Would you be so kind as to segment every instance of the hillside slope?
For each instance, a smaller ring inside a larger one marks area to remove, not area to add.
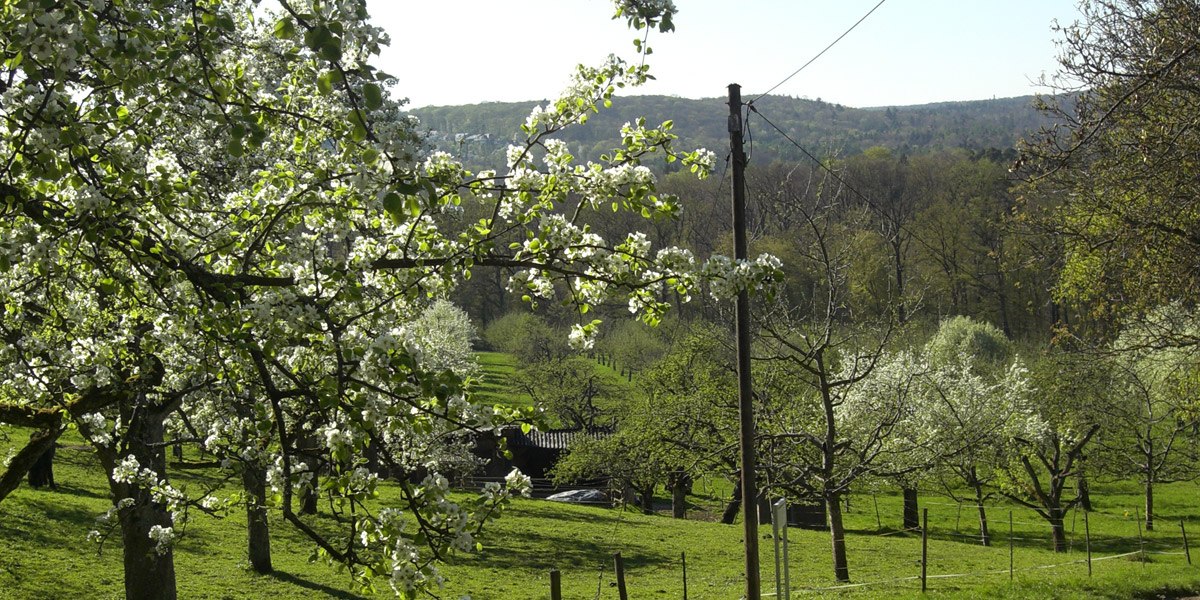
[[[876,145],[912,154],[960,147],[974,152],[1013,148],[1019,140],[1047,123],[1044,117],[1033,108],[1033,96],[1000,99],[897,107],[853,108],[821,101],[769,95],[754,103],[759,114],[784,131],[788,136],[816,155],[853,155]],[[706,147],[718,152],[727,145],[726,121],[728,114],[724,98],[688,99],[663,96],[632,96],[616,98],[611,109],[600,112],[583,127],[568,130],[563,137],[578,155],[594,158],[612,145],[612,138],[622,124],[644,115],[651,124],[671,119],[684,147]],[[410,112],[420,119],[432,145],[463,157],[471,165],[492,167],[503,166],[503,152],[536,102],[486,104],[421,108]],[[803,154],[759,116],[753,115],[749,121],[753,153],[763,161],[804,159]]]

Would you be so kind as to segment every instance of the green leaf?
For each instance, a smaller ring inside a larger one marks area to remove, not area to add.
[[[354,141],[359,142],[364,141],[367,137],[367,129],[361,112],[357,110],[351,110],[349,114],[349,119],[352,126],[351,137]]]
[[[277,21],[274,27],[274,34],[276,38],[283,39],[292,38],[295,34],[295,25],[293,21],[289,16]]]
[[[371,83],[367,83],[363,85],[362,91],[366,106],[370,110],[374,110],[379,108],[383,105],[383,100],[381,88],[377,84]]]
[[[331,93],[333,89],[333,71],[327,71],[318,76],[317,83],[318,91],[323,95],[327,95]]]
[[[321,47],[318,53],[319,56],[329,61],[337,61],[341,59],[342,55],[342,43],[340,38],[334,37]]]
[[[304,44],[311,50],[319,52],[332,38],[332,34],[328,28],[324,26],[317,26],[306,31],[304,35]]]
[[[390,192],[383,198],[383,206],[386,211],[393,216],[400,217],[404,207],[404,201],[402,197],[395,192]]]

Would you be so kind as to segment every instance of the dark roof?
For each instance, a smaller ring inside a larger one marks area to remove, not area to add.
[[[543,431],[535,430],[525,433],[519,427],[503,431],[509,447],[521,447],[565,450],[574,442],[582,438],[601,439],[608,437],[612,432],[606,429],[593,429],[589,430],[575,429],[547,430]]]

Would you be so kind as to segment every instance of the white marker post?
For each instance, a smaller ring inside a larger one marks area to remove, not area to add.
[[[773,536],[775,544],[775,576],[776,598],[790,599],[790,578],[788,558],[787,515],[787,506],[786,499],[781,498],[772,504],[772,520]],[[782,556],[780,550],[782,544]]]

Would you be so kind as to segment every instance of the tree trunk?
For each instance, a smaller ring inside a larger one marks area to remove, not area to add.
[[[155,525],[166,528],[173,526],[170,514],[161,506],[153,502],[131,506],[119,512],[122,537],[124,545],[124,570],[126,599],[173,600],[177,599],[173,551],[169,545],[161,551],[157,542],[149,536]]]
[[[672,497],[672,514],[673,518],[682,519],[686,517],[688,488],[691,479],[683,471],[675,471],[670,479],[670,485]]]
[[[307,515],[316,515],[318,512],[318,495],[316,491],[317,481],[317,475],[314,473],[311,480],[312,484],[311,487],[302,488],[300,501],[301,499],[300,513]]]
[[[897,293],[896,310],[897,321],[900,325],[904,325],[907,321],[907,309],[905,304],[904,289],[904,269],[902,259],[903,250],[900,242],[899,231],[896,234],[896,241],[892,244],[893,248],[894,260],[895,279]]]
[[[1049,511],[1053,548],[1055,552],[1066,552],[1067,548],[1067,543],[1064,526],[1064,519],[1060,508],[1051,508]]]
[[[733,524],[740,510],[741,498],[741,486],[739,481],[734,486],[731,500],[730,500],[722,514],[721,523],[726,524]]]
[[[983,546],[990,546],[990,536],[986,509],[983,503],[984,497],[982,485],[976,479],[972,483],[974,488],[976,499],[976,504],[979,517],[981,540]]]
[[[365,454],[367,461],[367,469],[372,473],[379,475],[384,478],[392,476],[392,473],[383,473],[381,469],[381,464],[379,456],[379,446],[373,438],[367,445],[365,449]]]
[[[643,513],[648,515],[653,514],[654,486],[649,486],[642,489],[639,498]]]
[[[114,468],[129,456],[135,458],[142,469],[151,469],[160,481],[165,479],[166,469],[164,446],[163,423],[166,413],[151,405],[145,404],[133,409],[123,406],[122,415],[129,423],[126,439],[128,443],[126,453],[120,457],[111,447],[97,447],[100,459],[107,471],[114,504],[119,507],[118,515],[123,544],[124,577],[126,598],[144,600],[175,600],[177,596],[172,544],[159,542],[150,536],[156,526],[164,529],[173,528],[172,516],[164,505],[155,501],[148,487],[139,482],[115,481],[112,477]]]
[[[318,511],[318,493],[319,485],[320,457],[317,451],[318,443],[314,435],[310,432],[302,434],[299,440],[298,456],[305,462],[311,473],[310,486],[303,487],[300,494],[300,513],[306,515],[316,515]]]
[[[837,494],[832,494],[826,497],[826,504],[831,537],[833,565],[836,580],[840,582],[846,582],[850,581],[845,542],[845,534],[840,503],[840,499]]]
[[[682,519],[686,518],[687,504],[687,495],[685,486],[677,485],[672,488],[672,514],[673,518]]]
[[[1146,531],[1153,531],[1154,499],[1153,492],[1154,480],[1152,476],[1146,477],[1145,494],[1145,527]]]
[[[64,429],[57,427],[47,430],[40,430],[30,435],[30,442],[9,460],[7,467],[0,475],[0,500],[2,500],[13,491],[19,487],[22,480],[26,474],[47,449],[52,448]]]
[[[920,527],[918,499],[918,492],[916,486],[902,488],[903,494],[903,529],[916,529]]]
[[[247,497],[246,502],[248,534],[248,554],[251,566],[255,572],[262,574],[273,573],[269,528],[267,516],[266,502],[265,469],[247,461],[243,468],[242,477]]]
[[[30,486],[34,488],[48,487],[52,489],[57,489],[54,479],[53,472],[53,460],[55,455],[56,447],[53,442],[45,448],[29,470],[28,479]]]
[[[996,294],[999,314],[1001,319],[1001,329],[1005,336],[1011,339],[1013,334],[1009,316],[1009,302],[1006,290],[1006,282],[1004,274],[1004,269],[1002,264],[1004,252],[1003,247],[1003,240],[998,240],[997,247],[993,251],[996,273]]]

